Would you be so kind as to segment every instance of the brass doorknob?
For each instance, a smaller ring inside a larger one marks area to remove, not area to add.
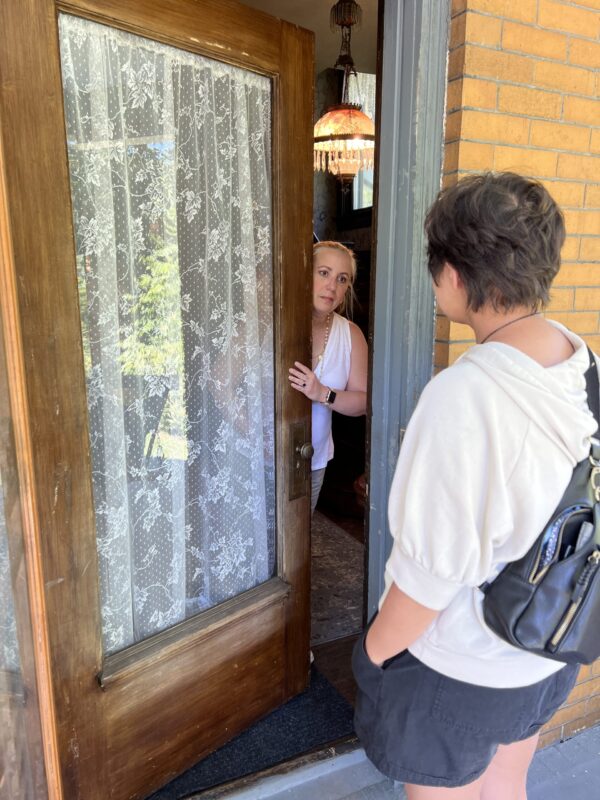
[[[296,448],[296,452],[300,455],[300,457],[306,460],[311,459],[314,453],[314,449],[311,443],[305,443]]]

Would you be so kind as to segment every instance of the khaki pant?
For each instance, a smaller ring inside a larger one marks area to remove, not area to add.
[[[311,471],[311,515],[314,513],[315,509],[323,482],[326,469],[327,467]]]

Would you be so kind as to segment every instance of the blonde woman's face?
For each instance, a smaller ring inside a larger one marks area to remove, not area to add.
[[[316,311],[323,313],[329,313],[340,306],[351,284],[351,265],[347,253],[334,249],[323,248],[316,251],[313,258],[313,304]]]

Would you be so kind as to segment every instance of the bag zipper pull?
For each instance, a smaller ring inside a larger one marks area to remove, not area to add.
[[[586,565],[579,576],[572,594],[572,599],[569,606],[550,641],[550,647],[555,650],[564,636],[568,628],[574,617],[592,577],[600,564],[600,550],[594,550],[588,557]]]

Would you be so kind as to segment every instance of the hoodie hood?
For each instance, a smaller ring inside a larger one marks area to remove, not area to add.
[[[548,320],[570,340],[575,350],[572,356],[564,362],[547,369],[520,351],[506,344],[494,342],[474,346],[459,359],[475,364],[506,392],[508,396],[575,464],[585,458],[589,454],[590,440],[597,428],[597,424],[587,405],[585,373],[589,365],[588,350],[583,340],[558,323]],[[567,427],[564,423],[565,417],[572,421]]]

